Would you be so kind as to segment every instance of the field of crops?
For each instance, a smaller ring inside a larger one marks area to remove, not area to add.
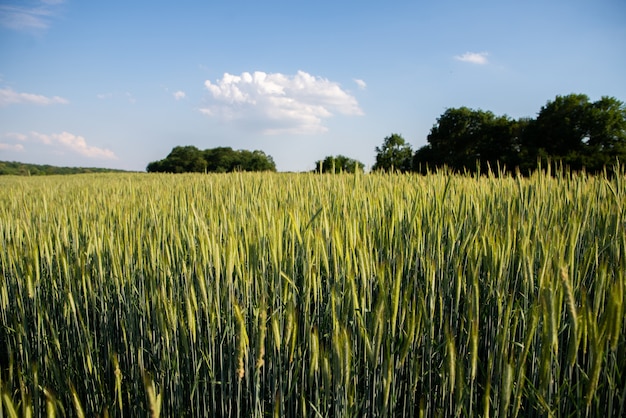
[[[239,174],[91,174],[66,177],[0,177],[0,374],[2,394],[0,416],[231,416],[331,416],[626,416],[626,176],[538,175],[529,178],[503,177],[383,175]]]

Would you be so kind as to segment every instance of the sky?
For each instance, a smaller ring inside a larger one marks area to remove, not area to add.
[[[143,171],[149,162],[165,158],[175,145],[192,145],[204,149],[226,146],[236,149],[261,150],[273,157],[279,171],[312,171],[318,159],[341,154],[373,166],[377,148],[392,133],[400,134],[415,150],[427,144],[427,135],[446,109],[465,106],[515,118],[535,117],[542,107],[558,95],[584,93],[593,101],[607,95],[626,102],[626,4],[625,0],[433,1],[278,1],[110,0],[106,2],[70,0],[0,0],[0,160],[66,166],[101,167]]]

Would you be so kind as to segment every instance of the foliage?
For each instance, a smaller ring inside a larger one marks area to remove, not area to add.
[[[531,122],[523,137],[523,145],[528,151],[529,158],[540,159],[550,158],[562,161],[574,169],[585,169],[591,172],[601,171],[605,165],[612,165],[616,159],[626,161],[626,106],[615,98],[605,97],[596,102],[590,102],[586,95],[572,94],[567,96],[557,96],[555,100],[542,107],[536,119]]]
[[[499,164],[503,166],[516,167],[520,148],[517,136],[519,124],[505,116],[497,117],[489,111],[474,110],[464,107],[456,109],[449,109],[440,117],[428,136],[429,145],[417,151],[413,158],[413,165],[417,171],[424,171],[429,163],[435,167],[444,165],[454,170],[461,171],[465,168],[474,168],[478,164],[484,167],[489,165],[495,168]]]
[[[41,165],[16,162],[0,161],[0,175],[38,176],[43,175],[58,175],[73,174],[94,173],[117,172],[121,172],[124,170],[119,170],[104,168],[62,167],[47,165]]]
[[[272,158],[261,151],[235,150],[229,147],[219,147],[202,151],[194,146],[178,146],[173,148],[171,152],[165,159],[149,163],[147,167],[147,172],[165,172],[174,173],[197,172],[216,172],[220,173],[238,171],[276,171],[275,163]]]
[[[314,172],[331,173],[349,173],[362,172],[364,168],[364,164],[359,161],[352,159],[342,155],[335,156],[327,156],[323,161],[321,160],[316,161]]]
[[[542,107],[536,119],[521,119],[516,121],[504,116],[499,117],[487,111],[469,109],[465,107],[448,109],[437,121],[428,135],[428,145],[417,150],[413,157],[413,169],[422,173],[434,168],[445,166],[455,171],[474,170],[478,166],[484,168],[488,165],[495,169],[498,165],[513,173],[517,169],[527,174],[536,169],[538,163],[545,165],[549,161],[558,161],[575,170],[585,169],[589,172],[600,172],[606,167],[611,168],[617,160],[626,161],[626,106],[615,98],[605,97],[591,103],[586,95],[573,94],[565,96],[559,96]]]
[[[376,161],[372,169],[375,171],[383,171],[392,172],[396,171],[405,172],[410,171],[412,166],[412,148],[401,135],[394,133],[384,139],[382,147],[376,147]]]
[[[288,416],[624,416],[626,355],[626,177],[538,172],[529,177],[461,176],[439,172],[427,176],[240,173],[229,175],[183,175],[109,174],[62,178],[0,177],[0,384],[2,416],[64,416]]]

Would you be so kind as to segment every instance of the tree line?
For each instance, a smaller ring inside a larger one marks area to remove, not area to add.
[[[34,176],[53,175],[83,174],[88,173],[122,172],[125,170],[120,170],[104,168],[90,167],[63,167],[48,165],[33,164],[10,161],[0,161],[0,175]]]
[[[489,167],[494,170],[530,174],[540,164],[544,166],[549,162],[559,162],[573,170],[585,170],[592,173],[611,168],[618,161],[626,161],[626,106],[614,97],[605,97],[593,102],[584,94],[558,96],[541,108],[536,118],[522,118],[515,120],[505,115],[498,116],[489,111],[476,110],[465,107],[447,109],[437,120],[427,138],[427,144],[414,152],[410,144],[400,135],[395,133],[385,138],[381,146],[375,148],[376,158],[372,171],[392,171],[425,173],[444,167],[455,172],[485,170]],[[149,163],[147,172],[220,172],[243,171],[277,171],[272,157],[260,151],[234,150],[228,146],[201,151],[193,146],[177,146],[165,159]],[[316,161],[314,172],[349,172],[362,171],[365,164],[343,155],[337,155]]]
[[[512,172],[518,170],[523,174],[528,174],[537,168],[538,164],[544,165],[549,162],[559,162],[573,170],[584,169],[588,172],[600,172],[606,167],[610,169],[617,161],[626,161],[626,108],[622,102],[612,97],[604,97],[592,103],[586,95],[571,94],[566,96],[558,96],[541,108],[536,118],[511,119],[507,116],[498,116],[489,111],[473,110],[466,107],[448,109],[440,116],[427,137],[428,144],[414,152],[402,137],[396,134],[386,138],[381,148],[376,148],[377,155],[374,170],[414,171],[424,173],[444,166],[453,171],[472,171],[489,168]]]

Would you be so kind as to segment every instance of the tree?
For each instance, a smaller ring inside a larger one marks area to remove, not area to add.
[[[149,163],[147,167],[147,172],[168,172],[172,173],[195,172],[221,172],[244,171],[276,171],[276,167],[272,157],[267,155],[263,152],[257,150],[253,151],[241,150],[236,151],[229,147],[219,147],[202,151],[193,146],[176,146],[165,159]]]
[[[227,172],[232,172],[238,164],[238,157],[235,151],[230,147],[219,147],[205,150],[203,154],[207,164],[207,171],[220,173]]]
[[[382,147],[376,147],[376,162],[372,168],[373,170],[392,171],[399,170],[397,171],[403,172],[410,171],[412,166],[412,148],[404,139],[401,135],[394,133],[384,139]]]
[[[446,166],[457,171],[466,170],[475,170],[477,163],[484,167],[490,165],[493,169],[498,165],[512,169],[518,164],[519,142],[519,128],[517,122],[505,116],[495,116],[491,111],[473,110],[466,107],[448,109],[440,116],[428,135],[428,145],[419,149],[413,157],[413,170],[424,172],[427,166],[431,168]]]
[[[413,156],[412,167],[413,171],[423,174],[427,174],[428,172],[437,168],[445,165],[442,161],[440,157],[435,152],[430,144],[428,144],[418,149]]]
[[[204,172],[206,169],[206,162],[200,150],[194,146],[175,146],[165,159],[148,164],[147,169],[148,172],[169,172],[173,173],[194,172]]]
[[[603,97],[598,101],[594,102],[588,110],[588,140],[586,144],[586,148],[584,164],[588,171],[600,171],[606,166],[610,166],[618,160],[622,162],[626,161],[626,108],[624,103],[612,97]]]
[[[582,159],[584,143],[588,137],[587,121],[590,104],[587,96],[580,94],[571,94],[566,96],[558,96],[541,108],[536,119],[530,123],[524,135],[523,146],[527,151],[528,157],[535,160],[548,158],[562,161],[576,169],[582,168]]]
[[[573,94],[566,96],[559,96],[542,107],[536,119],[524,118],[516,121],[504,116],[495,116],[492,112],[470,109],[465,107],[448,109],[440,116],[428,135],[428,145],[419,149],[413,157],[414,170],[422,172],[445,165],[456,171],[473,170],[478,162],[483,169],[488,163],[493,169],[498,165],[512,171],[517,168],[524,174],[536,169],[538,161],[559,161],[576,170],[584,168],[591,172],[597,172],[619,160],[626,160],[626,109],[623,103],[611,97],[604,97],[596,102],[590,102],[586,95]]]
[[[240,153],[240,165],[239,167],[245,171],[276,171],[275,163],[272,157],[266,154],[262,151],[258,150],[253,151],[241,150]]]
[[[626,109],[623,102],[611,97],[603,97],[595,102],[590,102],[586,95],[578,94],[572,94],[565,96],[559,96],[542,107],[536,119],[530,122],[524,133],[522,145],[527,155],[529,165],[536,164],[537,160],[551,159],[562,162],[574,170],[584,168],[591,172],[602,170],[604,166],[613,164],[618,159],[623,160],[626,156]]]
[[[315,172],[332,173],[341,173],[339,172],[353,173],[360,171],[362,172],[364,168],[364,164],[359,161],[352,159],[342,155],[338,155],[336,156],[327,156],[323,161],[319,160],[315,162],[316,167],[314,170]]]

